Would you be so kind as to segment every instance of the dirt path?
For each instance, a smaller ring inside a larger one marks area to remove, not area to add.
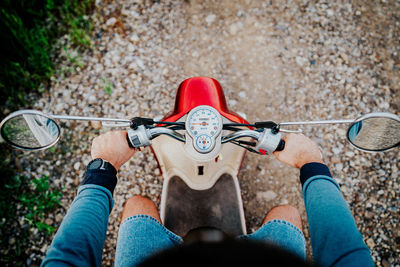
[[[95,26],[94,51],[82,59],[88,64],[85,69],[66,78],[56,77],[50,94],[37,103],[37,108],[54,113],[67,113],[77,115],[100,115],[126,117],[140,116],[159,117],[172,109],[177,85],[186,78],[194,76],[211,76],[221,83],[231,109],[246,115],[249,121],[267,120],[284,121],[343,118],[356,118],[359,114],[374,111],[386,111],[399,114],[400,107],[399,52],[399,3],[394,1],[382,1],[377,4],[362,4],[362,0],[349,3],[311,3],[307,1],[224,1],[121,1],[98,4],[99,21]],[[346,126],[302,127],[305,133],[320,144],[326,161],[340,186],[378,266],[399,266],[399,210],[399,149],[383,154],[369,154],[354,150],[345,141]],[[247,154],[239,178],[241,184],[248,230],[252,232],[259,226],[265,213],[275,205],[288,203],[300,209],[305,223],[306,218],[297,171],[281,164],[271,156],[265,157]],[[115,195],[115,206],[111,215],[103,262],[107,266],[112,264],[119,221],[119,216],[124,200],[133,194],[143,194],[158,202],[162,181],[154,159],[149,150],[136,154],[129,164],[122,169]],[[72,129],[66,129],[64,137],[57,149],[58,157],[42,152],[50,165],[67,163],[75,169],[68,172],[56,167],[49,170],[57,184],[65,187],[64,209],[68,208],[85,165],[89,160],[90,139],[99,133],[86,125],[65,123]],[[39,168],[47,168],[45,162],[32,158],[30,164],[38,164]],[[33,257],[41,258],[42,252],[34,250]],[[307,254],[311,255],[309,241]],[[40,247],[49,245],[46,240]]]

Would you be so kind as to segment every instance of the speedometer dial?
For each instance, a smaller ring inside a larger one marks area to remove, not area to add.
[[[215,146],[216,138],[221,133],[222,127],[222,120],[221,116],[217,110],[209,106],[198,106],[189,113],[186,122],[186,129],[189,134],[193,140],[193,145],[196,150],[201,153],[207,153],[211,151]]]

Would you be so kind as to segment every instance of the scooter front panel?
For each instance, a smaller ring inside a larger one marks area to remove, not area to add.
[[[160,136],[152,140],[152,149],[164,178],[170,177],[177,175],[181,177],[190,188],[200,190],[208,189],[213,186],[216,181],[221,174],[220,172],[224,169],[226,172],[234,175],[238,174],[241,164],[245,154],[245,150],[242,148],[230,143],[227,143],[221,146],[217,155],[210,155],[205,159],[197,159],[185,149],[186,145],[181,142],[171,138],[168,136]],[[186,121],[186,116],[178,120],[181,121]],[[223,122],[226,123],[230,121],[224,119]]]
[[[164,180],[160,208],[160,213],[163,223],[166,218],[170,217],[168,209],[167,199],[169,195],[169,182],[173,177],[177,177],[185,183],[186,187],[194,191],[198,191],[209,190],[216,184],[217,180],[225,174],[228,174],[232,179],[235,186],[235,193],[231,195],[235,199],[235,204],[240,215],[239,220],[243,234],[246,232],[244,214],[239,184],[237,177],[241,164],[245,155],[245,150],[228,142],[222,146],[219,154],[207,161],[199,161],[190,156],[184,148],[185,145],[181,142],[166,136],[160,136],[152,140],[152,149],[161,170]],[[178,121],[185,121],[185,116]],[[223,118],[224,123],[230,121]]]

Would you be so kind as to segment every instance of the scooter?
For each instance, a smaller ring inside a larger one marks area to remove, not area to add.
[[[281,133],[300,132],[282,128],[289,126],[328,124],[348,124],[347,139],[357,149],[370,152],[381,152],[400,146],[400,119],[396,114],[378,112],[367,114],[352,120],[336,120],[281,122],[266,121],[250,123],[242,117],[228,109],[223,91],[218,81],[207,77],[194,77],[183,81],[178,88],[174,110],[160,120],[140,117],[129,119],[87,117],[45,114],[35,110],[22,110],[11,113],[0,124],[1,137],[13,147],[24,150],[40,150],[48,148],[56,144],[61,136],[61,129],[56,120],[100,121],[104,127],[127,127],[127,141],[130,146],[137,149],[150,146],[156,158],[163,177],[163,184],[160,208],[160,213],[163,224],[173,232],[183,237],[194,237],[204,240],[217,240],[221,233],[234,236],[246,234],[245,220],[243,206],[238,179],[238,174],[247,151],[263,155],[283,150],[285,146]]]

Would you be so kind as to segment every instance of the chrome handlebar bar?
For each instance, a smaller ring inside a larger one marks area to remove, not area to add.
[[[246,137],[250,137],[257,140],[259,139],[262,133],[257,131],[251,130],[241,130],[226,136],[222,136],[222,144],[232,141],[239,138]],[[181,134],[176,131],[166,128],[162,127],[157,127],[149,129],[148,129],[151,135],[151,139],[153,139],[160,135],[167,135],[174,138],[175,139],[182,142],[185,142],[185,136]]]
[[[257,131],[251,130],[242,130],[235,132],[226,136],[223,136],[222,139],[222,144],[232,141],[239,138],[245,137],[249,137],[253,138],[257,140],[259,139],[262,133]]]
[[[185,136],[173,130],[163,127],[154,127],[156,128],[152,128],[148,129],[150,133],[151,137],[150,139],[152,139],[160,135],[167,135],[179,141],[184,142],[185,142]]]
[[[241,130],[228,135],[222,137],[221,143],[223,144],[234,140],[240,138],[245,137],[249,137],[257,140],[256,150],[263,150],[269,153],[274,152],[278,147],[281,141],[281,134],[272,130],[272,129],[265,128],[263,131],[245,130]],[[150,140],[155,138],[161,135],[167,135],[177,140],[182,142],[186,142],[185,136],[179,133],[177,131],[164,127],[146,128],[142,125],[136,128],[136,130],[132,129],[128,129],[128,141],[131,147],[138,148],[151,145]]]

